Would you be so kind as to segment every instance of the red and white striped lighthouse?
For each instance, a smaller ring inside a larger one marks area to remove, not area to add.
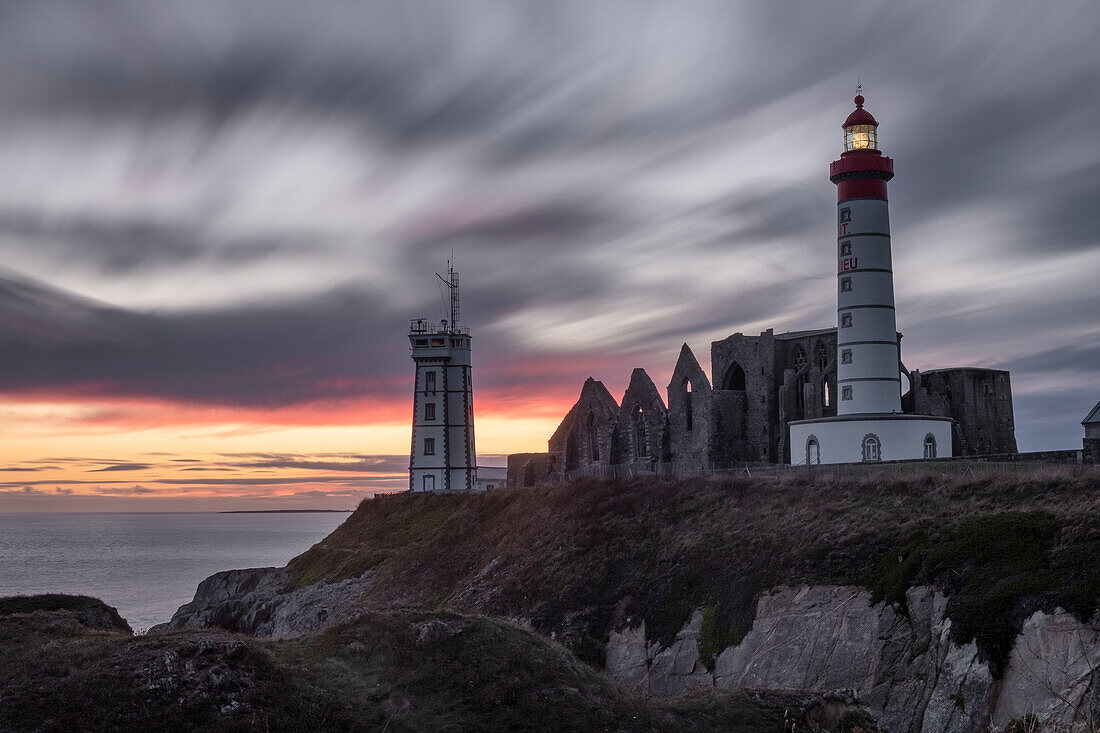
[[[893,177],[893,161],[878,150],[878,121],[863,108],[864,96],[856,94],[856,108],[844,122],[844,153],[830,165],[830,177],[838,191],[836,252],[837,258],[837,385],[839,393],[837,416],[789,422],[792,464],[867,462],[951,456],[951,418],[901,413],[901,370],[896,325],[887,184]]]
[[[856,108],[844,122],[844,152],[830,167],[830,177],[838,191],[837,222],[838,353],[837,358],[838,414],[901,412],[900,372],[894,301],[887,183],[893,176],[893,161],[877,149],[877,120],[863,107],[864,97],[858,94],[855,98]]]

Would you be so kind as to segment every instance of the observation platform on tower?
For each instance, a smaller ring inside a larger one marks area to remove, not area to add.
[[[410,320],[410,335],[434,335],[439,334],[448,335],[470,335],[470,329],[466,326],[454,326],[445,321],[439,322],[432,322],[427,319],[421,318]]]

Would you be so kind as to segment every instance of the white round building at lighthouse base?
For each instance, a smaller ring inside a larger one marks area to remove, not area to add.
[[[789,422],[792,465],[852,463],[952,457],[952,418],[922,415],[868,413]]]

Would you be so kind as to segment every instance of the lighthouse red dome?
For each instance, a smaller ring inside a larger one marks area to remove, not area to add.
[[[864,97],[860,94],[855,97],[854,101],[856,105],[856,109],[851,113],[843,123],[842,127],[848,127],[852,125],[872,125],[877,127],[878,123],[870,113],[863,109]]]

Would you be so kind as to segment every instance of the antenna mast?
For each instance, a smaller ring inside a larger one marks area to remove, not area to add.
[[[436,272],[438,278],[449,288],[450,300],[450,326],[452,333],[456,330],[459,317],[459,278],[458,274],[454,269],[452,260],[448,260],[448,276],[445,277]]]

